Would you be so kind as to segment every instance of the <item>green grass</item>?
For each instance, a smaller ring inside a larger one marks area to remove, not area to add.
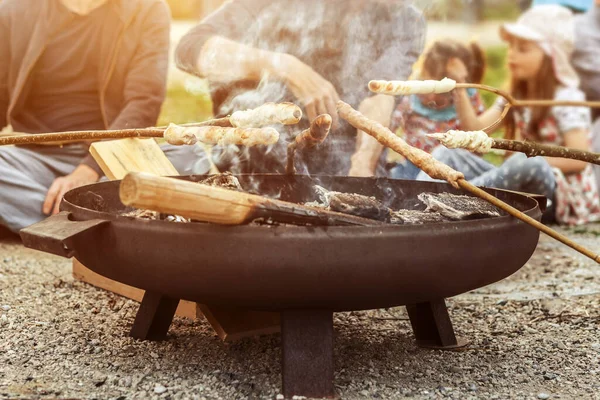
[[[494,46],[486,49],[486,64],[487,62],[486,71],[483,81],[484,84],[500,88],[504,86],[508,77],[508,72],[506,66],[506,62],[507,50],[505,46]],[[491,106],[494,103],[496,96],[492,93],[482,91],[481,93],[483,100],[487,107]]]
[[[500,88],[504,87],[507,80],[508,74],[506,63],[507,50],[505,46],[498,46],[494,47],[486,48],[486,60],[487,64],[486,71],[483,81],[484,84],[495,87]],[[503,155],[492,152],[484,155],[483,158],[495,165],[500,165],[503,161]],[[496,99],[496,95],[489,92],[481,91],[482,98],[486,108],[492,106]],[[499,138],[503,136],[502,129],[491,135]]]
[[[510,0],[508,1],[499,1],[494,4],[489,2],[484,6],[483,11],[483,16],[484,20],[499,20],[503,21],[510,20],[510,21],[515,20],[521,15],[521,11],[518,5],[516,0]]]
[[[416,0],[415,5],[423,11],[428,21],[457,21],[470,22],[475,15],[469,15],[468,11],[475,12],[474,5],[470,1],[458,0],[437,0],[432,2],[431,0]],[[498,0],[492,1],[488,0],[484,0],[483,5],[481,18],[483,21],[498,20],[506,21],[507,20],[514,20],[518,18],[521,12],[516,0]]]
[[[181,84],[170,85],[167,91],[167,96],[162,108],[158,123],[159,127],[171,123],[184,124],[182,123],[199,122],[211,118],[212,114],[212,103],[207,88],[203,87],[191,89],[185,87]]]

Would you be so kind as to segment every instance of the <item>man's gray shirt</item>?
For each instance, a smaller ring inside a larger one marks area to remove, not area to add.
[[[410,74],[414,63],[422,51],[425,37],[425,24],[422,14],[404,0],[377,1],[360,0],[232,0],[210,15],[184,37],[177,48],[176,56],[179,68],[193,73],[201,48],[210,37],[219,36],[256,48],[293,55],[333,84],[341,99],[356,107],[370,94],[367,85],[370,79],[405,80]],[[233,82],[223,83],[211,82],[210,87],[215,116],[223,116],[240,109],[254,108],[268,101],[297,101],[282,83],[265,79],[260,82]],[[344,152],[353,152],[355,144],[355,130],[345,124],[336,132],[332,132],[329,142],[338,141],[337,148],[344,147]],[[284,143],[296,132],[282,133]],[[296,129],[305,127],[305,122]],[[275,172],[271,167],[265,169]]]

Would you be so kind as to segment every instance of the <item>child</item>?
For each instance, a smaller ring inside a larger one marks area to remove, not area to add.
[[[495,167],[465,150],[449,150],[439,146],[432,154],[437,159],[464,173],[466,178],[476,185],[543,194],[554,203],[554,216],[559,223],[575,225],[600,220],[600,205],[597,186],[590,166],[584,162],[570,159],[537,157],[529,158],[519,153],[510,155],[501,167]],[[569,60],[573,49],[574,35],[573,15],[567,8],[554,5],[544,5],[531,8],[515,23],[502,25],[500,35],[509,45],[507,60],[511,75],[511,94],[518,99],[584,100],[584,95],[578,88],[579,80]],[[507,139],[527,140],[585,150],[590,150],[590,109],[582,107],[555,106],[515,109],[507,116],[505,130]],[[463,88],[453,91],[462,130],[480,130],[494,122],[500,115],[506,101],[500,97],[494,106],[478,116]],[[458,81],[464,81],[464,77],[457,77]],[[418,179],[426,177],[421,173]]]
[[[426,137],[428,133],[441,133],[454,129],[461,129],[451,93],[441,94],[413,95],[403,97],[393,115],[391,127],[392,131],[401,130],[406,141],[413,146],[430,153],[439,144],[436,140]],[[434,43],[423,56],[421,70],[418,78],[424,80],[428,79],[439,80],[447,76],[451,78],[454,73],[466,71],[468,82],[480,83],[483,77],[485,68],[485,60],[483,51],[480,46],[475,43],[466,46],[458,42],[450,40],[442,40]],[[406,159],[391,170],[391,177],[398,179],[415,179],[420,170]],[[484,106],[477,91],[468,89],[469,100],[474,108],[480,112],[484,112]]]

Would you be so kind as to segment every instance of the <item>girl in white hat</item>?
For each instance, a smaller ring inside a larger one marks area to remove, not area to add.
[[[569,60],[573,50],[574,40],[573,15],[567,8],[554,5],[544,5],[531,8],[520,17],[516,23],[504,24],[500,30],[500,35],[509,45],[507,60],[511,78],[510,92],[516,99],[584,100],[584,95],[579,89],[579,80]],[[569,159],[540,157],[528,158],[523,154],[510,154],[504,164],[499,168],[464,150],[450,150],[440,147],[432,153],[434,157],[465,173],[466,178],[476,185],[524,191],[546,195],[553,203],[554,216],[558,222],[573,225],[600,220],[600,204],[597,185],[590,165],[584,162]],[[528,140],[586,150],[590,148],[590,109],[583,107],[554,106],[513,109],[506,118],[505,137],[509,139]],[[481,130],[500,117],[505,100],[500,98],[495,105],[479,116],[475,112],[464,89],[457,89],[455,93],[456,106],[463,130]]]

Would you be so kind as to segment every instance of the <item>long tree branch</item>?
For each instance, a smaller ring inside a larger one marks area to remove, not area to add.
[[[530,157],[539,156],[563,158],[567,158],[586,162],[598,165],[600,165],[600,154],[592,152],[560,146],[539,143],[528,141],[520,141],[494,138],[493,141],[492,148],[523,153]]]
[[[9,145],[25,145],[41,143],[91,141],[97,141],[109,139],[134,138],[158,138],[163,137],[166,127],[161,127],[157,128],[128,129],[118,130],[100,130],[78,131],[50,133],[36,134],[16,134],[12,136],[4,136],[0,137],[0,146]],[[209,126],[232,127],[228,117],[196,123],[184,124],[179,126],[188,127],[202,127]]]
[[[462,148],[477,153],[488,153],[492,148],[523,153],[529,157],[540,156],[572,159],[600,165],[600,154],[592,152],[560,146],[540,143],[529,141],[520,141],[489,137],[484,131],[453,131],[443,133],[428,134],[427,136],[439,140],[446,148]]]

